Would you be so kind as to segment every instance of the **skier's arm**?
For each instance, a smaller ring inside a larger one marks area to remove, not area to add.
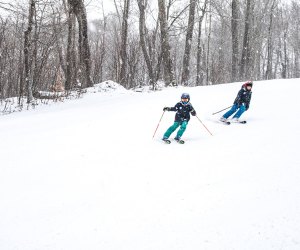
[[[196,116],[196,112],[192,105],[190,105],[190,112],[192,116]]]
[[[173,107],[165,107],[164,106],[163,111],[177,111],[178,109],[177,104]]]
[[[179,108],[177,103],[174,107],[170,107],[169,110],[170,111],[177,111]]]
[[[248,110],[250,105],[251,97],[251,93],[250,93],[245,103],[246,110]]]

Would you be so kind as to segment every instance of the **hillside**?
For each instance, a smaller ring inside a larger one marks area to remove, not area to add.
[[[76,250],[200,250],[277,250],[281,249],[296,250],[300,249],[300,185],[300,159],[298,147],[300,136],[300,123],[298,90],[300,91],[299,79],[254,82],[252,101],[249,110],[242,116],[249,122],[245,125],[237,124],[226,126],[217,122],[220,114],[213,116],[214,112],[231,105],[242,83],[237,83],[191,88],[171,88],[156,92],[146,92],[138,93],[117,88],[111,91],[90,91],[81,98],[39,107],[34,110],[26,111],[0,117],[0,138],[1,166],[0,185],[1,213],[0,232],[0,249],[41,250],[71,249]],[[154,139],[152,137],[162,113],[162,107],[176,105],[182,92],[188,92],[199,117],[212,133],[212,137],[196,118],[192,118],[183,137],[187,142],[183,145],[172,143],[166,146],[160,139],[167,128],[173,123],[174,112],[165,112]]]

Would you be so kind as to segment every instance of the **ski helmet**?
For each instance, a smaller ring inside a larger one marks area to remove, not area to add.
[[[190,95],[188,93],[184,93],[181,95],[181,99],[188,99],[189,102],[190,99]]]
[[[245,87],[250,86],[252,87],[253,85],[253,81],[250,80],[243,84],[243,87],[247,88]]]

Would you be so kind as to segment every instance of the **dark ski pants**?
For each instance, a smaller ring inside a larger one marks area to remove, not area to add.
[[[181,137],[186,129],[188,122],[188,121],[177,122],[175,121],[173,125],[168,128],[163,137],[164,138],[166,139],[169,138],[172,133],[180,126],[180,128],[177,133],[176,138],[181,138]]]
[[[234,104],[230,110],[223,115],[223,117],[227,119],[228,118],[234,113],[236,112],[236,114],[232,117],[235,118],[240,118],[240,117],[246,110],[246,108],[244,104],[243,104],[239,106],[236,104]]]

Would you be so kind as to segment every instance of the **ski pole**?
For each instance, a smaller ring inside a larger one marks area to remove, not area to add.
[[[213,115],[214,115],[223,111],[232,107],[233,106],[229,106],[229,107],[223,109],[212,114]]]
[[[200,122],[211,135],[214,136],[212,134],[204,124],[199,118],[200,117],[196,116],[197,118]]]
[[[153,139],[159,126],[165,112],[164,110],[163,113],[159,121],[155,131],[152,138]]]

